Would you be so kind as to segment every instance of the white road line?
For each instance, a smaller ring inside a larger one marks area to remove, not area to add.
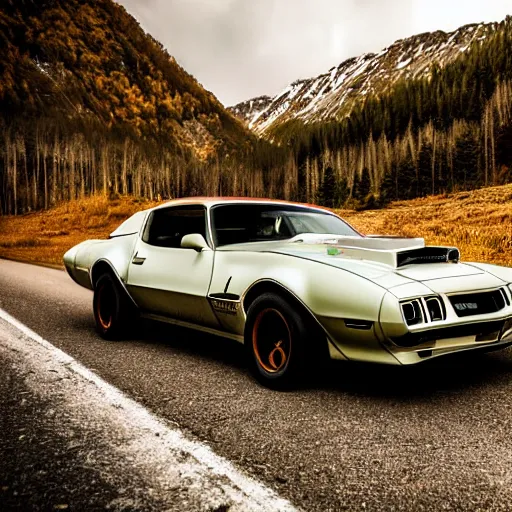
[[[224,505],[231,511],[291,511],[295,509],[290,502],[280,497],[276,492],[237,469],[234,464],[216,454],[206,445],[188,438],[178,429],[171,426],[84,366],[0,308],[0,318],[7,323],[0,322],[0,350],[23,367],[25,383],[31,390],[48,400],[58,400],[58,408],[66,411],[65,418],[69,418],[80,428],[88,428],[100,433],[112,452],[107,455],[117,460],[106,463],[100,455],[97,463],[109,464],[118,471],[125,465],[125,471],[136,471],[145,481],[152,494],[165,501],[166,493],[179,489],[180,496],[185,496],[183,510],[211,510]],[[92,452],[90,460],[95,460]]]

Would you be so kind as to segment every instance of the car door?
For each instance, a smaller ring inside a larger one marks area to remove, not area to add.
[[[186,234],[199,233],[207,240],[207,212],[205,207],[200,205],[188,205],[161,208],[151,211],[141,236],[137,242],[128,273],[127,284],[128,289],[135,301],[143,311],[165,315],[175,319],[209,327],[219,327],[218,322],[206,298],[213,269],[214,250],[207,248],[200,252],[187,248],[181,248],[181,240]]]

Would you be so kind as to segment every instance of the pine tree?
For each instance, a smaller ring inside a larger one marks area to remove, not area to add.
[[[336,181],[336,179],[333,168],[330,166],[325,169],[323,179],[318,192],[318,201],[321,205],[332,208],[335,207]]]
[[[418,158],[418,176],[417,191],[415,195],[424,196],[434,193],[435,183],[432,183],[432,146],[429,144],[425,144],[421,149]]]
[[[371,191],[371,183],[370,174],[368,168],[364,168],[361,174],[361,176],[355,187],[354,194],[353,194],[355,198],[363,202],[367,199]]]
[[[454,154],[454,160],[453,164],[455,180],[459,187],[464,190],[470,189],[479,186],[478,165],[478,147],[471,133],[467,132],[460,138],[456,142]]]
[[[403,161],[398,165],[396,172],[397,174],[397,181],[398,199],[410,199],[417,196],[418,186],[418,182],[416,169],[410,158]]]
[[[338,208],[343,207],[349,197],[350,193],[347,180],[344,177],[336,181],[334,196],[333,207]]]
[[[398,188],[397,173],[394,167],[391,172],[386,174],[382,182],[380,189],[380,204],[384,205],[392,201],[399,199]]]

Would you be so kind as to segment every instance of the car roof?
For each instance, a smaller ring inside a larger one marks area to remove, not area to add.
[[[264,198],[232,197],[206,197],[201,196],[197,197],[189,197],[172,200],[154,208],[162,208],[171,206],[188,205],[202,205],[206,207],[211,207],[219,205],[232,204],[265,204],[288,205],[311,208],[332,213],[329,209],[316,205],[304,203]]]

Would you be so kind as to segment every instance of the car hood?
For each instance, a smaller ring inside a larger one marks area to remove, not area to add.
[[[492,281],[503,283],[503,276],[490,273],[483,265],[462,263],[458,262],[458,250],[450,247],[426,247],[423,239],[417,239],[389,237],[341,237],[333,235],[309,235],[300,235],[289,240],[230,245],[219,249],[233,251],[271,252],[314,261],[344,270],[370,280],[387,289],[398,287],[412,283],[424,283],[433,291],[436,287],[436,281],[451,280],[463,277],[476,276],[465,281],[480,281],[478,277],[488,274]],[[453,262],[446,262],[447,257],[441,262],[441,257],[435,256],[432,263],[424,253],[434,249],[439,250],[440,255],[448,255],[450,251],[457,251]],[[510,277],[508,282],[512,281],[512,269],[508,269]],[[418,256],[408,258],[409,254]]]

